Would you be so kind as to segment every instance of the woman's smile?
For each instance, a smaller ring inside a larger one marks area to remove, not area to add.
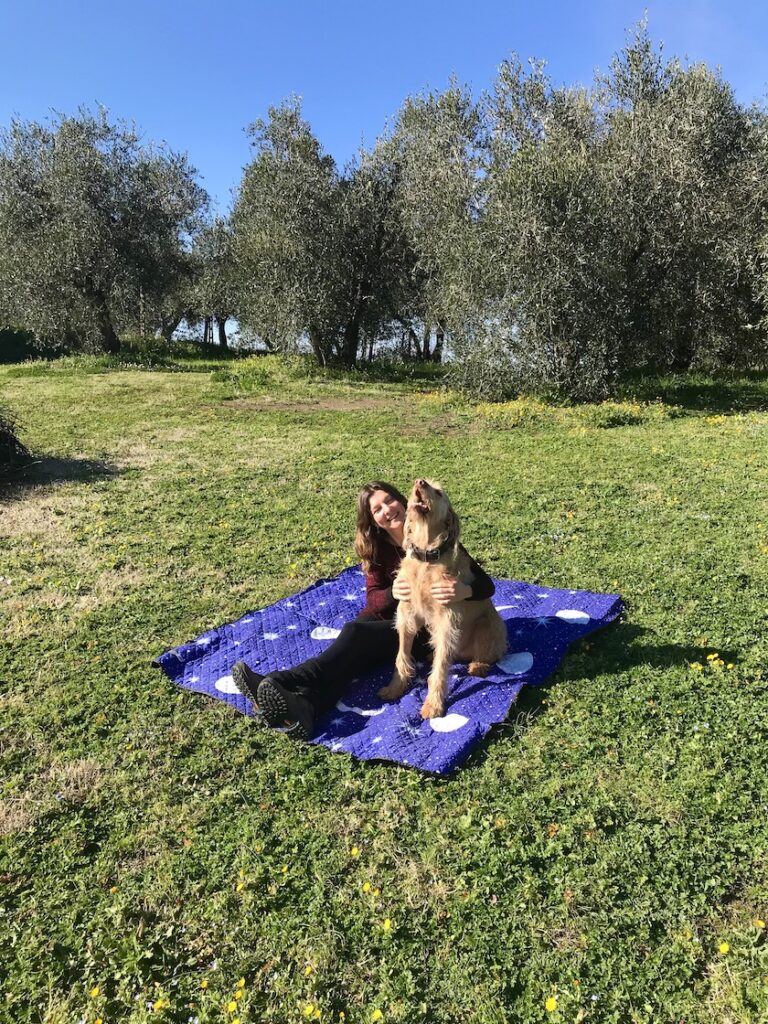
[[[383,490],[377,490],[370,495],[369,502],[370,513],[377,526],[392,535],[396,541],[400,539],[405,519],[405,509],[397,499]]]

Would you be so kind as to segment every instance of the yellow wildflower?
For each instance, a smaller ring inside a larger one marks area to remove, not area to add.
[[[714,660],[718,658],[718,653],[714,652],[707,655],[707,660],[710,661]]]
[[[690,668],[694,671],[699,672],[703,671],[703,666],[698,662],[690,662]]]
[[[96,1018],[95,1023],[96,1024],[103,1024],[103,1019],[99,1017],[100,1018]]]
[[[391,931],[392,923],[390,918],[386,918],[383,923],[383,930],[387,933]]]
[[[723,941],[719,946],[719,952],[722,954],[727,954],[730,949],[729,943]]]
[[[200,983],[200,988],[204,990],[206,990],[207,989],[209,985],[209,981],[207,979],[203,979]]]
[[[110,893],[113,894],[117,893],[118,889],[118,886],[114,885],[110,887]]]
[[[313,1013],[312,1018],[318,1021],[321,1017],[321,1010],[318,1008],[316,1008]]]
[[[555,997],[549,997],[545,1003],[545,1007],[548,1012],[554,1012],[557,1008],[558,1002]]]
[[[285,875],[288,871],[288,867],[287,865],[283,865],[281,868],[281,872]]]
[[[307,965],[304,972],[305,976],[309,976],[313,973],[313,969],[312,965]]]
[[[303,1013],[305,1017],[308,1019],[311,1017],[314,1011],[314,1005],[310,1003],[305,1005]]]
[[[242,977],[238,980],[237,984],[237,988],[240,989],[244,989],[246,986],[246,981],[244,977]]]
[[[355,858],[359,858],[360,854],[360,850],[357,846],[353,846],[350,852],[351,857],[357,859]]]
[[[237,1000],[241,999],[243,995],[243,990],[241,989],[237,989],[234,993],[234,999]]]
[[[89,993],[90,997],[94,999],[98,997],[100,993],[100,989],[98,986],[94,986]]]
[[[754,926],[759,929],[764,929],[766,925],[765,921],[759,918],[755,918],[753,922]]]
[[[374,888],[373,891],[373,896],[377,898],[380,894],[381,890],[378,888]]]
[[[227,1005],[227,1010],[231,1013],[237,1010],[237,1001],[231,1000]]]
[[[371,1021],[379,1021],[383,1019],[383,1015],[382,1011],[377,1007],[373,1012],[371,1016]]]
[[[362,890],[364,893],[368,893],[371,889],[371,885],[370,883],[366,881],[362,886]]]
[[[243,882],[239,882],[236,887],[236,892],[240,892],[245,888],[245,884]]]

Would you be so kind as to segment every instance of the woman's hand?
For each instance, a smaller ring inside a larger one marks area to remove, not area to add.
[[[410,600],[411,594],[411,586],[406,580],[398,576],[393,582],[392,587],[392,596],[398,601],[406,601]]]
[[[472,588],[454,577],[448,576],[443,576],[440,580],[432,585],[431,592],[432,597],[438,604],[446,605],[465,600],[472,596]]]

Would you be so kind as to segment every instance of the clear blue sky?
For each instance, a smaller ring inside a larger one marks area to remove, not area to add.
[[[106,104],[113,116],[134,119],[147,136],[188,152],[205,186],[224,211],[250,153],[243,128],[291,93],[303,96],[304,111],[325,148],[343,165],[363,142],[371,144],[406,96],[427,87],[443,87],[452,73],[478,91],[489,86],[499,62],[511,51],[547,59],[555,83],[590,83],[595,68],[606,69],[612,55],[623,46],[626,31],[647,12],[652,39],[664,44],[665,53],[720,66],[742,101],[763,100],[768,92],[768,4],[763,0],[670,0],[664,2],[519,0],[418,0],[369,3],[364,0],[285,0],[267,3],[256,0],[79,0],[0,0],[0,124],[6,124],[14,113],[25,119],[44,119],[52,108],[70,113],[80,105]]]

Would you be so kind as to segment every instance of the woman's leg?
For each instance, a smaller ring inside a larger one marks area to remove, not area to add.
[[[233,666],[233,677],[240,691],[258,704],[264,718],[271,725],[292,721],[297,724],[296,736],[307,740],[312,735],[314,719],[332,707],[344,693],[353,679],[367,671],[383,664],[394,663],[400,640],[392,622],[377,620],[355,620],[346,624],[331,645],[319,655],[289,669],[274,671],[263,677],[251,670],[242,661]],[[428,657],[430,653],[426,635],[423,631],[417,634],[412,654],[418,661]]]
[[[290,669],[269,673],[269,678],[292,692],[303,696],[311,703],[315,715],[319,715],[334,705],[344,693],[353,679],[371,669],[394,660],[397,653],[398,637],[392,622],[376,620],[355,620],[345,624],[339,635],[327,649],[320,654]]]

